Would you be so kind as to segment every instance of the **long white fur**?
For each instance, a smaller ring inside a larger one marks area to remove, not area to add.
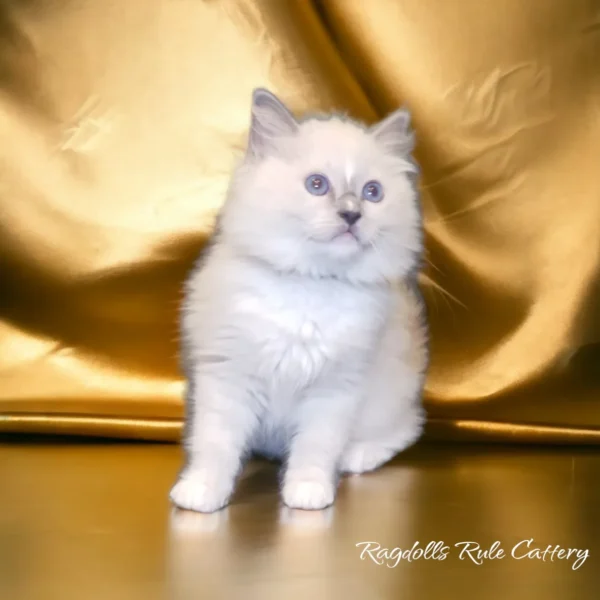
[[[426,329],[422,305],[414,284],[422,247],[422,227],[411,157],[412,139],[407,112],[399,110],[371,129],[341,117],[313,118],[297,122],[275,96],[264,90],[254,92],[248,153],[233,177],[212,246],[193,271],[187,283],[182,315],[183,350],[188,380],[186,439],[187,462],[169,496],[176,506],[208,513],[227,505],[246,456],[251,452],[283,460],[282,498],[290,508],[321,509],[333,503],[340,472],[357,474],[377,468],[420,438],[424,417],[421,395],[427,362]],[[349,191],[360,197],[362,186],[371,179],[381,182],[385,195],[380,203],[363,202],[354,236],[342,235],[347,227],[335,210],[336,198]],[[332,187],[326,196],[312,196],[303,184],[312,172],[327,175]]]

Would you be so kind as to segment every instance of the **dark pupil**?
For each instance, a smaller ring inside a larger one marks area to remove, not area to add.
[[[313,178],[312,183],[313,188],[316,189],[320,189],[322,186],[322,179],[320,178]]]
[[[377,188],[375,185],[372,185],[368,186],[368,191],[369,195],[373,196],[377,194]]]

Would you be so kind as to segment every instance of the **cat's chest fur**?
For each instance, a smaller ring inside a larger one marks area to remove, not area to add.
[[[352,362],[354,355],[373,343],[385,309],[383,295],[379,291],[329,279],[313,279],[290,275],[268,275],[254,272],[231,296],[231,310],[238,334],[244,340],[253,372],[274,391],[293,393],[311,383],[326,371],[329,365],[343,361]]]

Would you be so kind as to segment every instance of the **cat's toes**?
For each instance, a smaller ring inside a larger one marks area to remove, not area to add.
[[[321,510],[333,504],[335,496],[335,486],[333,481],[330,481],[325,478],[293,477],[288,477],[284,485],[282,494],[284,503],[290,508],[308,510]]]
[[[341,471],[345,473],[354,474],[358,474],[375,470],[393,457],[394,452],[388,448],[374,444],[364,443],[351,446],[344,454],[341,464]]]
[[[201,470],[184,474],[176,483],[170,493],[170,500],[176,506],[182,509],[205,513],[211,513],[220,509],[227,505],[233,488],[233,483],[231,479],[212,473],[207,470]]]

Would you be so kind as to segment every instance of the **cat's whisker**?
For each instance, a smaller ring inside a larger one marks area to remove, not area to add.
[[[446,301],[451,300],[463,308],[467,310],[467,306],[457,298],[449,292],[442,286],[429,276],[426,274],[421,274],[421,278],[423,281],[424,287],[428,287],[437,292],[439,292],[441,297],[443,297]]]
[[[434,269],[439,273],[441,274],[442,273],[441,269],[434,264],[429,258],[427,255],[427,253],[424,253],[423,256],[424,259],[427,263],[430,266]]]

